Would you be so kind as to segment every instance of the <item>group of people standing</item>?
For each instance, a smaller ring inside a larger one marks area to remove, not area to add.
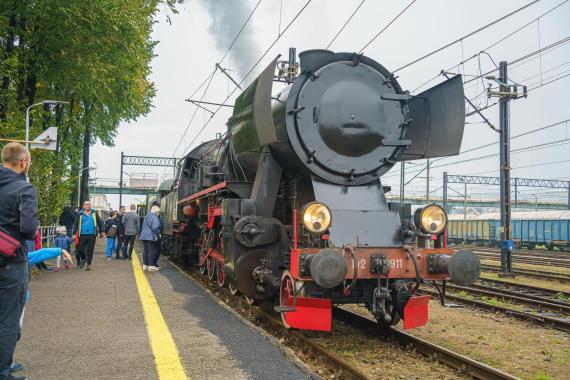
[[[125,207],[121,206],[118,211],[112,211],[109,218],[103,224],[98,214],[92,210],[90,201],[85,201],[82,209],[75,219],[73,230],[77,232],[76,242],[77,248],[76,255],[78,266],[90,271],[92,261],[95,242],[98,233],[101,237],[104,232],[106,236],[106,261],[112,261],[115,252],[115,259],[131,260],[136,236],[140,234],[140,239],[143,243],[143,271],[155,272],[159,270],[158,260],[162,250],[161,236],[163,227],[160,218],[160,209],[157,202],[154,203],[149,214],[144,219],[141,226],[140,218],[136,211],[136,205],[130,205],[130,211],[125,212]]]
[[[125,207],[121,206],[118,211],[111,212],[110,217],[103,223],[99,215],[91,209],[91,201],[85,201],[82,208],[79,212],[75,219],[73,229],[75,233],[76,253],[77,264],[80,268],[91,269],[95,243],[98,234],[101,238],[105,232],[107,238],[106,253],[107,260],[111,261],[115,252],[115,259],[131,260],[136,236],[140,230],[140,220],[136,210],[136,205],[130,205],[130,212],[125,212]]]
[[[106,256],[108,261],[112,261],[113,251],[116,254],[115,259],[131,260],[135,238],[140,230],[140,219],[136,211],[136,205],[130,205],[130,212],[125,212],[125,206],[120,206],[119,211],[112,211],[109,218],[105,221],[104,231],[107,237]]]

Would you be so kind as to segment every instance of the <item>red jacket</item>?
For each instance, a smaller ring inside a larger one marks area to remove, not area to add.
[[[42,247],[42,241],[39,227],[36,231],[34,246],[34,249],[37,250],[41,249]]]

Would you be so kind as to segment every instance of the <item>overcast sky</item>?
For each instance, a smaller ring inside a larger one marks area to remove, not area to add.
[[[224,131],[231,109],[222,109],[198,137],[198,132],[209,117],[208,112],[200,110],[184,134],[196,107],[185,101],[210,74],[257,1],[187,0],[177,15],[170,14],[170,25],[164,12],[160,14],[153,35],[158,42],[151,77],[157,88],[154,107],[147,117],[120,126],[115,147],[109,148],[98,144],[92,148],[91,163],[96,164],[100,184],[118,185],[120,154],[177,157],[187,150],[190,142],[196,139],[192,147]],[[517,0],[444,1],[417,0],[402,16],[363,52],[392,71],[530,2]],[[495,66],[486,55],[457,67],[458,62],[479,52],[564,1],[542,0],[508,19],[425,60],[398,72],[398,80],[404,89],[413,90],[445,68],[471,75],[490,70]],[[361,0],[313,0],[274,46],[247,80],[248,84],[278,53],[286,56],[289,47],[296,47],[298,52],[308,49],[325,48]],[[564,124],[512,140],[512,156],[512,177],[570,179],[568,124]],[[222,61],[222,66],[231,69],[240,80],[306,2],[306,0],[262,0],[233,51]],[[513,136],[570,118],[569,76],[531,91],[528,98],[511,102],[511,132]],[[570,2],[565,4],[487,51],[494,61],[511,61],[570,36]],[[410,2],[368,0],[329,49],[336,51],[358,51]],[[509,68],[509,77],[519,83],[534,87],[570,73],[570,43],[566,43]],[[440,194],[443,170],[451,174],[498,175],[498,156],[457,163],[471,158],[498,154],[498,144],[433,163],[430,188]],[[478,116],[471,116],[465,128],[462,151],[499,140],[498,134],[482,123]],[[224,75],[217,72],[204,100],[222,102],[234,87]],[[383,185],[392,185],[394,194],[399,192],[399,164],[383,177]],[[424,193],[426,176],[422,173],[406,187],[406,192]],[[126,173],[164,173],[162,168],[126,167]],[[472,97],[481,92],[483,83],[475,81],[466,85],[466,94]],[[407,165],[408,179],[426,164],[424,160]],[[471,191],[474,197],[481,197],[498,189],[473,187]],[[497,126],[499,107],[492,107],[484,113]],[[521,189],[521,196],[534,197],[537,189]],[[118,207],[118,197],[110,197],[112,207]],[[483,96],[476,102],[483,107],[488,100]],[[439,78],[417,92],[439,83]],[[124,203],[130,203],[135,198],[126,196]],[[194,98],[202,97],[203,87]]]

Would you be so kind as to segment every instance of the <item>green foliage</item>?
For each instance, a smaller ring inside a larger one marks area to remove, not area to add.
[[[566,297],[564,293],[560,292],[556,294],[556,299],[560,301],[567,302],[568,302],[568,298]]]
[[[51,125],[59,128],[60,152],[32,151],[31,182],[37,187],[39,196],[39,213],[42,224],[49,223],[61,210],[62,206],[70,201],[70,194],[74,193],[80,159],[84,148],[83,140],[86,130],[91,134],[90,145],[98,141],[108,146],[113,146],[120,121],[132,121],[149,112],[156,88],[149,79],[150,67],[156,42],[150,38],[158,7],[163,6],[175,13],[176,0],[131,0],[127,1],[105,0],[0,0],[0,138],[24,139],[26,107],[46,99],[67,100],[70,105],[53,107],[34,107],[31,112],[30,138],[36,136]]]
[[[494,297],[489,297],[483,296],[482,295],[481,300],[486,303],[494,306],[498,306],[499,304],[498,300]]]
[[[540,373],[535,376],[535,380],[549,380],[551,379],[550,376],[544,373]]]

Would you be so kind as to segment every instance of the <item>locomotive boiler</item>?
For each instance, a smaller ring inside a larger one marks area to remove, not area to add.
[[[196,262],[202,272],[222,286],[227,284],[232,292],[241,292],[249,302],[274,301],[287,327],[330,331],[332,304],[364,303],[381,325],[393,325],[403,318],[405,329],[426,324],[429,297],[416,293],[421,283],[451,280],[461,284],[470,284],[479,277],[480,263],[472,252],[463,250],[454,254],[445,247],[444,234],[448,216],[440,206],[429,205],[416,212],[414,224],[405,204],[387,203],[381,178],[396,162],[458,154],[463,134],[465,112],[462,79],[458,75],[414,97],[403,90],[394,76],[375,60],[360,54],[311,50],[300,53],[298,66],[293,51],[287,63],[277,57],[236,100],[226,133],[195,148],[181,162],[173,191],[162,198],[167,244],[172,256]],[[274,81],[286,82],[285,88],[276,94],[273,90]]]

